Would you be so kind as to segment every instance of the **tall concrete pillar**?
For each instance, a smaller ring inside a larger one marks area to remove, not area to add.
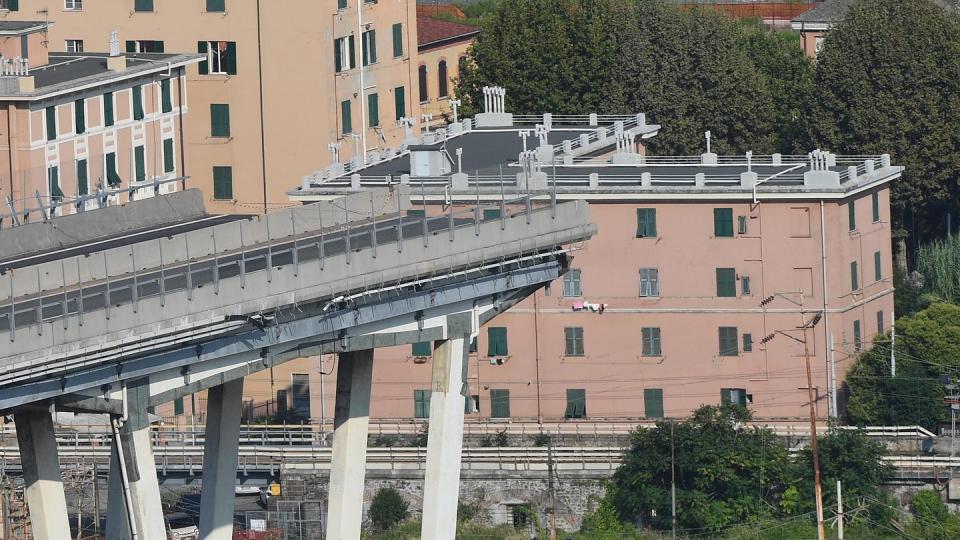
[[[200,536],[206,540],[231,540],[233,531],[234,505],[242,400],[243,379],[237,379],[212,388],[208,391],[207,412],[207,420],[206,424],[199,526]]]
[[[53,539],[70,539],[70,530],[63,485],[58,457],[58,451],[51,413],[47,411],[30,410],[21,412],[15,412],[14,416],[25,485],[25,498],[29,510],[33,534],[36,538]]]
[[[149,401],[149,382],[147,378],[127,383],[125,396],[127,417],[115,434],[112,447],[110,477],[108,493],[107,526],[106,535],[109,540],[131,538],[131,522],[140,540],[166,540],[166,533],[152,444],[148,411]],[[133,515],[132,521],[129,514],[132,509]]]
[[[430,408],[426,472],[425,476],[421,538],[425,540],[442,540],[455,538],[457,519],[465,398],[462,393],[469,350],[469,335],[440,342],[433,352],[432,390],[430,397]]]
[[[373,361],[373,349],[341,354],[337,374],[333,447],[329,487],[326,536],[327,540],[356,540],[360,538],[363,513],[363,500]]]

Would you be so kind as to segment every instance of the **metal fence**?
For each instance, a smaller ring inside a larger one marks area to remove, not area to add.
[[[249,511],[245,513],[243,527],[246,533],[239,536],[245,540],[312,540],[324,538],[325,518],[324,520],[325,502],[317,500],[308,500],[298,501],[284,500],[276,502],[276,510],[258,511]]]

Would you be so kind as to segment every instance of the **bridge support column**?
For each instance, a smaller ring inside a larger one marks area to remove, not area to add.
[[[132,522],[139,540],[166,540],[166,532],[154,457],[149,417],[147,410],[149,403],[149,382],[147,378],[127,383],[125,399],[128,419],[115,431],[111,455],[106,534],[108,540],[131,538],[131,510],[133,514]]]
[[[200,510],[199,536],[207,540],[231,540],[233,532],[234,504],[241,416],[243,379],[236,379],[211,388],[208,392],[207,410]]]
[[[431,393],[426,471],[425,475],[421,539],[426,540],[441,540],[455,538],[456,531],[465,399],[462,394],[469,351],[469,335],[439,342],[433,354],[432,389]]]
[[[360,538],[363,513],[363,500],[373,361],[373,349],[341,354],[337,373],[333,447],[329,486],[326,536],[327,540],[356,540]]]
[[[70,531],[64,491],[58,457],[58,451],[51,413],[47,411],[30,410],[21,412],[15,412],[14,416],[25,484],[25,498],[29,509],[33,535],[37,538],[70,539]]]

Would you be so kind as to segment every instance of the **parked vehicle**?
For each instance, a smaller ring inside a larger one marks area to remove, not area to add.
[[[164,516],[167,532],[167,536],[169,540],[199,540],[199,530],[191,516],[185,513],[172,513]]]

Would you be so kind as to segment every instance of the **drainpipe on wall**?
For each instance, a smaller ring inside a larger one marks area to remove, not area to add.
[[[361,129],[360,129],[362,145],[362,152],[361,163],[366,164],[367,142],[366,134],[367,130],[365,85],[364,84],[364,57],[363,52],[364,48],[362,10],[366,0],[358,0],[357,8],[358,12],[358,31],[357,38],[359,42],[360,53],[359,78],[359,93],[361,116]],[[371,51],[367,51],[369,56]]]
[[[836,366],[832,353],[832,337],[830,333],[828,310],[828,293],[826,263],[827,261],[825,231],[824,203],[821,198],[820,204],[821,254],[821,269],[823,296],[824,341],[825,361],[827,369],[828,387],[830,395],[829,408],[831,417],[835,419],[838,415],[837,402],[837,389]]]

